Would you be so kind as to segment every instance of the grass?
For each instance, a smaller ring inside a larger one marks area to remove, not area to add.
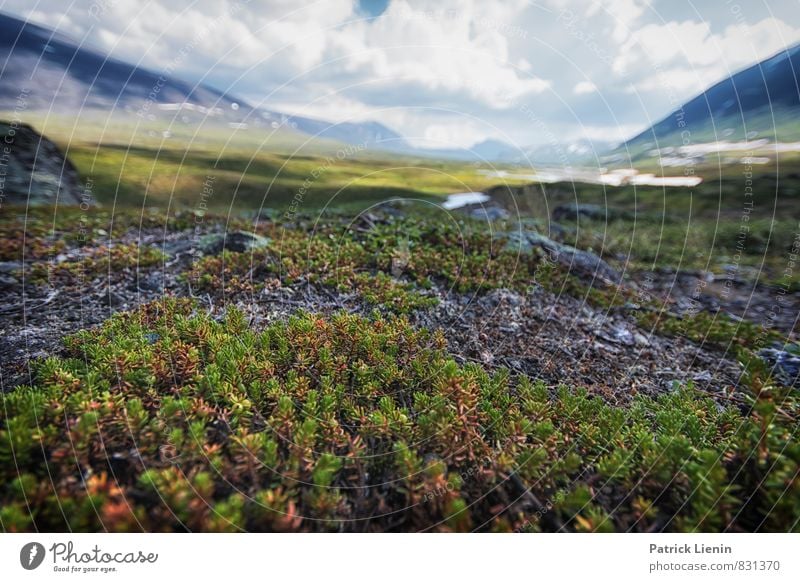
[[[440,297],[452,293],[482,293],[492,289],[508,288],[523,292],[531,285],[540,285],[556,293],[565,293],[584,298],[598,305],[612,306],[624,300],[626,293],[616,287],[592,288],[563,267],[548,260],[542,251],[521,252],[506,234],[488,232],[483,223],[467,220],[442,221],[438,213],[420,207],[410,216],[365,228],[346,219],[332,217],[309,228],[287,228],[282,222],[272,222],[258,226],[259,233],[274,241],[266,248],[246,253],[227,252],[197,260],[185,277],[195,289],[223,297],[242,292],[252,295],[278,279],[284,284],[290,285],[301,282],[333,288],[341,292],[355,292],[369,303],[399,313],[407,313],[435,305]]]
[[[392,531],[541,530],[798,531],[800,446],[794,440],[798,403],[784,391],[765,386],[743,409],[719,406],[686,386],[656,400],[640,397],[628,408],[614,408],[576,388],[547,389],[544,385],[500,371],[489,373],[477,365],[458,366],[443,349],[445,337],[412,327],[403,317],[337,315],[327,318],[305,312],[262,330],[251,329],[242,313],[230,308],[223,319],[214,319],[187,300],[166,299],[131,313],[115,315],[100,328],[67,339],[67,354],[40,362],[37,383],[2,396],[3,416],[0,425],[0,523],[5,531],[99,530],[122,531]]]
[[[609,210],[607,219],[588,219],[583,217],[577,222],[563,222],[565,243],[595,252],[636,272],[663,268],[712,271],[719,274],[733,267],[743,279],[759,279],[764,283],[786,285],[790,289],[800,288],[800,277],[794,268],[787,273],[792,255],[796,255],[800,230],[800,174],[791,166],[781,168],[780,179],[775,180],[777,168],[762,168],[754,171],[752,196],[745,195],[745,179],[736,167],[710,173],[712,177],[695,188],[616,187],[564,183],[517,188],[499,187],[492,190],[493,195],[508,205],[519,205],[522,214],[547,222],[554,209],[560,205],[573,203],[598,205]]]
[[[768,344],[787,342],[787,337],[756,324],[702,312],[678,317],[656,298],[645,298],[626,288],[593,282],[552,261],[542,250],[522,251],[498,223],[492,233],[482,222],[466,219],[442,221],[439,212],[420,206],[401,217],[392,217],[367,226],[343,213],[329,212],[323,221],[279,217],[275,220],[236,218],[204,214],[201,231],[194,232],[194,240],[202,240],[202,232],[219,230],[255,232],[269,239],[267,246],[242,253],[229,251],[198,257],[179,276],[195,293],[203,292],[225,301],[253,298],[264,289],[305,284],[353,295],[387,313],[408,314],[433,307],[450,294],[482,294],[494,289],[507,288],[524,294],[534,284],[557,295],[566,294],[605,310],[626,309],[629,302],[639,307],[632,312],[641,327],[665,335],[679,335],[701,345],[746,359]],[[8,212],[0,216],[0,230],[5,246],[0,246],[0,259],[21,262],[24,241],[30,284],[77,285],[96,277],[138,269],[154,269],[168,259],[159,247],[136,244],[142,228],[177,232],[198,228],[194,212],[178,211],[168,218],[158,212],[108,211],[41,207],[27,210],[27,215]]]
[[[84,127],[69,142],[70,154],[102,208],[4,208],[0,216],[0,261],[26,261],[27,284],[78,288],[86,279],[160,268],[168,259],[158,247],[141,244],[140,231],[203,234],[237,230],[255,232],[271,240],[265,248],[200,257],[178,275],[193,290],[236,301],[270,287],[310,285],[321,291],[349,294],[374,310],[370,315],[301,313],[258,329],[232,306],[213,316],[189,299],[165,298],[66,338],[63,353],[33,362],[33,383],[0,396],[0,528],[4,531],[474,531],[799,531],[797,394],[768,376],[757,349],[787,339],[756,324],[703,313],[679,318],[652,299],[630,310],[631,289],[588,282],[536,250],[522,253],[508,242],[513,220],[492,225],[418,205],[403,207],[403,214],[353,220],[353,211],[395,195],[436,201],[449,192],[485,189],[490,179],[469,165],[405,158],[388,159],[368,150],[338,159],[328,143],[311,143],[297,155],[298,136],[279,135],[255,155],[257,137],[237,141],[220,129],[196,142],[186,130],[165,141],[157,132],[127,148],[132,128],[121,123],[98,135]],[[573,296],[607,312],[635,318],[641,328],[687,340],[738,359],[744,367],[742,392],[711,400],[689,383],[655,399],[639,395],[623,406],[613,406],[576,386],[552,386],[478,364],[458,365],[445,349],[447,338],[410,322],[450,294],[480,294],[503,287],[523,294],[532,285]],[[614,265],[635,271],[668,268],[720,270],[733,259],[765,281],[781,281],[796,289],[797,275],[783,276],[796,241],[799,183],[791,172],[779,184],[760,177],[744,246],[738,247],[743,201],[741,176],[730,172],[693,190],[556,185],[494,192],[500,203],[513,197],[543,231],[554,205],[587,201],[637,213],[605,221],[587,220],[564,225],[563,242],[599,253]],[[254,223],[252,210],[264,204],[271,212]],[[67,140],[69,125],[55,138]]]
[[[285,130],[251,129],[243,132],[211,124],[185,124],[175,119],[143,121],[131,116],[100,117],[90,112],[75,120],[33,111],[25,114],[22,118],[63,148],[84,180],[91,180],[91,191],[96,201],[107,206],[196,209],[200,206],[223,212],[230,209],[285,208],[295,205],[302,210],[317,210],[326,206],[361,208],[394,197],[415,198],[435,201],[449,193],[482,190],[497,182],[479,171],[483,166],[371,151],[368,147],[315,139]],[[168,139],[162,136],[165,130],[172,132]],[[212,181],[213,187],[204,189]]]

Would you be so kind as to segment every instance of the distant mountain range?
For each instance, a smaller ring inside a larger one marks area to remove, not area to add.
[[[758,138],[774,141],[800,140],[800,93],[797,76],[800,66],[800,45],[789,48],[718,83],[651,127],[615,149],[613,143],[581,140],[571,143],[558,143],[519,148],[498,140],[487,140],[467,149],[429,149],[416,147],[397,132],[376,121],[338,123],[253,107],[245,101],[208,85],[191,83],[174,76],[140,67],[115,59],[52,30],[0,13],[0,110],[14,110],[23,96],[24,107],[31,110],[50,110],[61,113],[92,109],[123,111],[168,119],[178,114],[192,116],[198,120],[211,118],[241,127],[279,129],[400,154],[458,160],[495,161],[525,165],[533,163],[557,165],[621,161],[625,158],[664,156],[664,151],[680,149],[688,130],[692,144]]]
[[[27,110],[51,110],[55,112],[75,112],[87,109],[97,109],[168,118],[177,114],[216,119],[226,123],[293,131],[315,137],[403,154],[465,159],[472,159],[482,155],[482,150],[431,150],[413,147],[400,134],[375,121],[337,123],[253,107],[244,100],[204,84],[193,84],[175,76],[133,65],[110,57],[67,36],[0,12],[0,110],[13,110],[19,106],[21,96]]]
[[[239,101],[209,86],[192,84],[175,78],[161,80],[162,74],[110,58],[86,46],[80,46],[71,38],[31,23],[0,13],[0,107],[12,110],[17,104],[18,97],[23,94],[26,107],[30,109],[52,109],[56,111],[75,111],[85,108],[127,108],[133,111],[151,104],[186,103],[199,107],[218,110],[219,115],[239,120],[247,111],[238,111]]]
[[[71,112],[86,109],[125,111],[134,114],[171,116],[178,112],[216,118],[222,122],[272,127],[281,126],[288,130],[351,144],[365,144],[391,150],[407,150],[411,148],[399,134],[377,122],[355,123],[334,123],[262,109],[257,110],[241,99],[204,84],[193,84],[175,76],[137,66],[112,58],[86,45],[46,28],[0,13],[0,109],[13,111],[22,95],[25,108],[32,110],[52,110],[56,112]]]
[[[769,141],[788,142],[800,139],[800,43],[784,50],[717,83],[673,112],[650,128],[635,136],[622,145],[634,155],[642,150],[676,148],[714,142],[764,139]]]

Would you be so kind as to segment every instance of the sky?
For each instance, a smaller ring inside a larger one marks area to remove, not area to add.
[[[264,108],[336,121],[381,121],[419,147],[467,147],[489,138],[523,146],[585,139],[618,143],[642,131],[718,80],[800,41],[800,0],[395,0],[0,0],[0,10],[59,31],[113,56],[157,71],[167,69],[190,81],[202,81]]]

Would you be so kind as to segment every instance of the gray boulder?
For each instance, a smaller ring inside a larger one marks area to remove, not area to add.
[[[503,208],[496,206],[489,206],[487,207],[481,207],[475,208],[469,211],[469,216],[474,219],[492,222],[493,221],[506,220],[510,218],[510,213]]]
[[[760,351],[758,355],[771,367],[772,374],[781,382],[788,386],[797,386],[800,379],[800,356],[779,348],[765,348]]]
[[[507,247],[511,251],[531,252],[537,247],[546,253],[549,259],[567,268],[572,272],[584,277],[598,278],[607,283],[619,283],[621,279],[621,274],[598,256],[588,251],[584,251],[568,245],[557,242],[532,230],[522,228],[506,234],[508,240]]]
[[[74,205],[81,204],[83,192],[76,169],[55,144],[26,124],[16,122],[0,121],[0,199],[0,203],[33,205],[58,204]]]

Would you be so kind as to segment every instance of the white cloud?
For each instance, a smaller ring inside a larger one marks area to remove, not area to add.
[[[573,94],[578,95],[583,95],[593,93],[598,91],[597,86],[593,82],[584,80],[585,81],[581,81],[574,85],[573,90]]]
[[[766,18],[756,23],[733,25],[726,28],[721,33],[713,34],[709,23],[696,21],[670,22],[663,24],[651,24],[641,27],[621,46],[613,65],[616,71],[635,71],[648,70],[651,74],[638,76],[633,83],[637,90],[646,91],[662,90],[666,86],[682,92],[696,92],[705,89],[710,83],[733,73],[742,67],[764,59],[790,44],[800,40],[800,27],[795,27],[774,18]]]
[[[84,38],[116,57],[163,71],[167,66],[177,76],[205,82],[273,109],[340,121],[377,119],[403,134],[437,141],[467,144],[487,136],[525,143],[543,139],[533,126],[520,117],[520,104],[560,129],[567,140],[580,133],[583,125],[596,137],[642,127],[716,81],[800,39],[800,17],[795,0],[770,0],[769,10],[741,10],[739,17],[716,0],[692,0],[695,10],[676,11],[672,0],[437,0],[391,0],[387,11],[371,21],[358,12],[355,0],[153,0],[141,4],[130,0],[1,0],[3,11],[28,17],[78,39]],[[585,96],[598,92],[593,80],[602,87],[602,106]]]
[[[606,126],[607,125],[583,125],[577,130],[571,133],[571,139],[583,139],[591,141],[619,143],[624,141],[646,128],[646,124],[622,124]]]
[[[481,127],[477,127],[472,123],[459,120],[452,123],[434,123],[428,124],[425,128],[421,139],[413,139],[415,145],[419,147],[436,148],[446,148],[469,147],[485,139],[486,135],[486,129]]]
[[[412,82],[425,90],[468,97],[491,108],[502,108],[504,102],[524,95],[541,93],[550,88],[551,82],[535,76],[530,63],[523,59],[518,67],[512,65],[506,35],[512,31],[513,14],[525,7],[523,3],[509,3],[503,8],[491,3],[444,0],[435,4],[435,8],[419,0],[395,0],[381,17],[373,23],[361,22],[350,25],[331,41],[343,61],[337,65],[388,84]]]
[[[626,40],[630,35],[636,24],[643,15],[650,4],[650,0],[606,0],[603,2],[594,1],[587,13],[587,17],[592,17],[598,12],[602,10],[608,13],[614,21],[613,30],[613,39],[618,42]]]

